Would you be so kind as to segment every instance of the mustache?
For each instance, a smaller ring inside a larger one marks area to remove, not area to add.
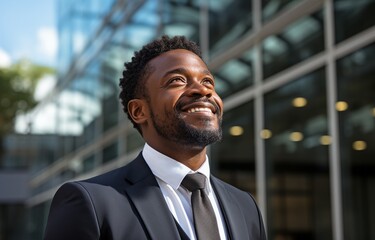
[[[182,107],[189,104],[198,103],[196,102],[203,103],[208,103],[214,106],[216,114],[221,115],[221,110],[218,104],[212,99],[205,97],[201,97],[199,96],[189,101],[185,101],[179,100],[176,105],[176,109],[181,111]]]

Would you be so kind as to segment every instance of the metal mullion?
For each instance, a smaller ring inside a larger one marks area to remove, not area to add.
[[[326,53],[322,52],[304,61],[285,70],[266,79],[263,79],[262,83],[255,86],[250,86],[232,95],[225,98],[225,106],[226,110],[232,109],[240,104],[249,100],[255,98],[256,92],[260,91],[264,93],[271,91],[285,85],[290,82],[295,80],[300,77],[305,75],[325,65],[326,57]],[[261,59],[257,55],[258,60],[261,64]],[[261,46],[259,46],[259,51],[261,51]],[[255,48],[258,46],[254,46],[254,50]],[[260,65],[260,69],[262,68]]]
[[[200,39],[199,37],[201,52],[202,50],[202,56],[204,61],[207,62],[209,58],[209,8],[209,0],[203,0],[200,6],[200,12],[199,16],[200,18],[199,29],[199,33]]]
[[[315,55],[307,59],[302,62],[288,68],[279,73],[275,74],[264,80],[264,84],[262,86],[262,92],[268,92],[278,88],[287,84],[292,81],[296,80],[296,79],[309,73],[323,66],[324,66],[326,58],[326,53],[322,52]]]
[[[338,44],[334,50],[334,54],[336,59],[340,58],[351,53],[360,49],[374,42],[375,40],[375,26],[374,26],[370,28]]]
[[[118,150],[118,156],[120,157],[126,154],[126,136],[128,133],[128,131],[125,131],[124,134],[120,134],[117,136],[117,140],[119,144]],[[127,122],[128,123],[127,115],[124,111],[123,113],[123,108],[121,102],[120,103],[118,106],[118,114],[117,119],[118,119],[116,128],[121,128],[122,125],[126,126]]]
[[[263,24],[261,28],[250,31],[236,42],[233,43],[231,47],[220,53],[216,55],[210,60],[208,64],[210,68],[214,70],[218,68],[230,59],[234,58],[240,55],[247,49],[253,46],[258,42],[271,35],[278,33],[287,26],[292,23],[304,16],[308,15],[316,11],[322,7],[324,0],[304,0],[285,10],[280,13],[271,20]],[[253,15],[261,14],[261,7],[259,12],[253,11]],[[261,23],[261,18],[258,22]],[[254,16],[253,16],[253,20],[255,20]],[[254,4],[253,7],[254,10]]]
[[[265,149],[264,143],[264,139],[261,138],[259,134],[264,127],[264,113],[263,94],[261,90],[262,80],[263,76],[262,65],[262,58],[261,41],[255,43],[254,50],[255,58],[253,59],[254,63],[254,82],[255,86],[254,113],[254,124],[255,154],[255,170],[256,184],[258,203],[261,213],[262,211],[263,220],[267,230],[267,198],[266,191],[267,193],[266,174]],[[252,0],[253,21],[254,31],[256,32],[260,31],[261,27],[262,9],[260,0]]]
[[[328,130],[332,140],[329,149],[330,180],[331,188],[331,201],[333,225],[332,224],[333,230],[332,232],[334,240],[343,240],[343,224],[341,181],[339,143],[338,114],[335,108],[335,104],[337,100],[337,81],[335,69],[334,43],[335,41],[334,34],[333,0],[325,0],[325,6],[324,16],[325,20],[325,44],[327,53],[326,57],[327,67],[326,73],[327,85],[327,91],[326,91],[328,102],[327,100]]]

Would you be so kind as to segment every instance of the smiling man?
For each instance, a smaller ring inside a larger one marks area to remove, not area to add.
[[[248,240],[266,239],[260,211],[251,195],[221,181],[210,174],[209,162],[206,153],[207,146],[221,139],[221,123],[223,111],[223,103],[215,91],[215,80],[203,60],[198,46],[184,37],[163,37],[146,45],[126,64],[120,84],[121,90],[120,97],[124,110],[145,141],[145,145],[138,157],[126,166],[87,180],[64,184],[58,191],[53,199],[44,239],[155,239],[159,240],[190,239],[208,240],[229,239]]]

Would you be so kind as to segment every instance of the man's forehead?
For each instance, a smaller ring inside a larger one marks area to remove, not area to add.
[[[160,67],[164,69],[171,67],[174,68],[174,66],[181,66],[181,68],[186,67],[193,66],[197,66],[202,67],[208,70],[206,65],[200,57],[193,52],[183,49],[175,49],[163,53],[156,57],[152,59],[148,64],[154,67]]]

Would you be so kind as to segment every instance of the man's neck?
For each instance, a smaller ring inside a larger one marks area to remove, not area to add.
[[[185,145],[178,144],[174,143],[170,144],[156,144],[148,142],[146,143],[156,150],[165,155],[183,164],[188,167],[194,171],[200,168],[200,167],[204,162],[206,159],[206,147],[196,147]]]

